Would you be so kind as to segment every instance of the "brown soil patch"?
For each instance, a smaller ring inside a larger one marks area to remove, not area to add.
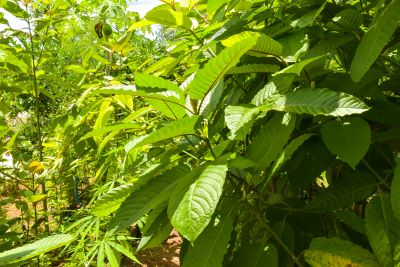
[[[182,240],[179,235],[177,231],[173,230],[170,235],[168,239],[163,243],[161,247],[157,248],[149,249],[142,252],[138,255],[138,259],[143,263],[143,267],[180,267],[179,256]],[[135,266],[141,266],[136,264]]]

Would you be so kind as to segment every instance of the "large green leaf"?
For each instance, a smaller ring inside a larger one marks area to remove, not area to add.
[[[100,217],[107,216],[119,208],[120,204],[138,187],[134,184],[125,184],[127,185],[122,185],[118,187],[114,188],[99,198],[94,204],[94,208],[91,209],[91,212],[95,215]]]
[[[322,212],[326,212],[332,210],[343,208],[350,207],[352,206],[354,202],[364,199],[371,195],[376,188],[377,184],[375,178],[366,172],[354,172],[339,178],[339,180],[332,185],[331,185],[326,189],[321,191],[306,207],[306,209],[311,210]]]
[[[231,47],[225,49],[219,54],[214,58],[210,59],[201,70],[197,73],[192,81],[187,88],[189,95],[192,99],[203,99],[206,94],[219,82],[228,71],[238,63],[242,55],[248,51],[257,41],[257,37],[253,37],[243,41],[236,43]]]
[[[267,124],[262,127],[256,136],[252,141],[248,148],[247,157],[252,160],[256,163],[255,171],[258,173],[262,171],[270,165],[275,160],[289,140],[289,138],[294,128],[296,119],[295,115],[280,113],[276,113],[272,118]],[[257,183],[260,181],[255,181],[253,182]]]
[[[0,46],[0,62],[4,62],[15,66],[19,68],[22,72],[26,73],[28,71],[28,67],[26,63],[22,60],[17,57],[11,52],[5,49],[2,49]]]
[[[364,75],[370,68],[380,54],[382,50],[389,41],[395,31],[398,27],[398,22],[400,19],[400,2],[397,0],[393,0],[390,4],[386,6],[384,10],[378,15],[362,38],[350,67],[350,75],[353,81],[357,82],[361,80]]]
[[[307,262],[313,267],[342,267],[347,266],[370,267],[376,267],[380,266],[376,261],[374,256],[370,252],[355,244],[351,242],[346,240],[342,240],[338,238],[327,238],[321,237],[313,239],[310,245],[310,248],[305,252],[304,256]]]
[[[297,62],[299,58],[303,56],[307,51],[309,47],[310,43],[310,41],[308,35],[304,32],[296,32],[296,33],[286,36],[278,40],[283,46],[282,58],[287,62]]]
[[[351,117],[349,118],[345,118],[340,121],[331,121],[325,124],[321,129],[322,138],[325,144],[331,153],[338,156],[342,160],[350,165],[354,169],[367,152],[371,142],[371,130],[367,122],[360,118],[356,117]]]
[[[126,152],[129,152],[130,150],[140,146],[150,144],[164,140],[179,136],[188,135],[194,135],[196,130],[196,125],[200,116],[192,116],[194,117],[189,117],[174,121],[159,129],[149,134],[138,137],[127,143],[125,147]]]
[[[390,200],[390,195],[386,193],[380,193],[368,203],[366,208],[365,221],[366,233],[370,244],[381,266],[388,267],[393,265],[394,252],[396,244],[400,242],[400,224],[394,216]]]
[[[192,26],[192,22],[189,18],[189,17],[182,13],[182,12],[171,10],[154,9],[150,11],[145,15],[145,19],[167,26],[175,26],[183,28],[187,30],[191,30]]]
[[[233,140],[238,139],[238,140],[243,139],[250,130],[251,127],[255,121],[255,117],[260,111],[260,107],[242,106],[229,106],[225,108],[225,120],[227,127],[231,130],[231,134],[229,138]]]
[[[275,72],[279,70],[279,66],[275,65],[267,64],[246,64],[248,65],[243,65],[230,69],[227,74],[234,74],[253,73],[262,73]]]
[[[109,226],[110,229],[116,228],[118,230],[126,229],[130,225],[138,220],[152,209],[162,202],[167,200],[175,186],[179,181],[189,170],[186,166],[180,165],[152,179],[145,185],[139,188],[141,189],[134,192],[121,204]]]
[[[253,98],[251,102],[253,104],[257,106],[259,106],[265,103],[271,96],[280,94],[282,95],[289,92],[291,88],[291,85],[296,75],[292,74],[281,74],[276,76],[275,76],[259,91],[257,93]]]
[[[233,46],[238,42],[248,41],[252,38],[256,38],[257,42],[249,49],[248,54],[261,57],[273,55],[277,56],[281,55],[283,49],[282,45],[278,42],[274,40],[267,35],[261,33],[255,32],[246,31],[229,37],[221,42],[224,46],[229,47]]]
[[[232,216],[226,215],[227,216],[222,216],[216,219],[208,225],[195,241],[188,251],[183,260],[182,267],[201,267],[205,266],[210,267],[218,267],[222,266],[223,259],[226,252],[228,243],[231,237],[231,232],[233,228],[233,220]]]
[[[226,164],[211,164],[206,167],[199,177],[189,188],[180,202],[171,219],[172,225],[186,238],[190,241],[194,241],[209,223],[220,198],[225,180],[226,172],[228,168]]]
[[[400,221],[400,158],[396,158],[396,165],[394,173],[394,175],[391,186],[391,203],[393,210],[395,216],[398,221]]]
[[[278,266],[278,252],[276,248],[273,244],[269,243],[265,245],[257,243],[254,244],[241,246],[236,252],[229,266],[234,267],[240,267],[244,266],[249,267],[262,267],[266,266],[271,267]]]
[[[282,70],[276,73],[277,74],[288,73],[286,74],[292,73],[298,75],[296,76],[300,76],[301,73],[305,67],[311,63],[319,60],[324,58],[326,56],[316,56],[318,57],[314,57],[306,59],[294,64],[289,66]]]
[[[318,115],[318,114],[336,116],[342,116],[362,113],[368,110],[370,108],[357,98],[351,95],[344,93],[331,91],[327,89],[302,89],[277,98],[273,106],[273,109],[301,114],[305,114]]]
[[[69,234],[59,234],[44,238],[29,244],[0,253],[0,265],[14,263],[30,259],[50,251],[69,244],[70,243],[75,240],[75,237]]]

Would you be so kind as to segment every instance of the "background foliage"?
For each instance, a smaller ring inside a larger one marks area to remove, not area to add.
[[[4,219],[1,233],[4,237],[0,263],[4,265],[27,262],[49,265],[59,262],[69,265],[119,266],[127,259],[137,262],[136,253],[160,245],[175,228],[184,240],[180,255],[182,266],[395,266],[400,263],[399,85],[399,36],[400,5],[398,1],[334,1],[312,0],[275,1],[243,0],[205,1],[163,1],[141,19],[136,13],[128,12],[125,1],[69,1],[27,1],[18,4],[10,0],[0,2],[2,8],[27,22],[27,31],[7,28],[1,31],[0,57],[1,123],[1,152],[9,151],[14,159],[14,166],[0,169],[4,192],[14,192],[23,217],[15,220]],[[143,34],[154,24],[162,25],[158,39],[149,40]],[[48,257],[43,253],[66,246],[59,257]],[[31,116],[24,124],[14,122],[23,111]],[[0,23],[8,23],[2,16]]]

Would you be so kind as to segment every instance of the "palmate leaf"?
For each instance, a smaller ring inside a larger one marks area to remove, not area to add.
[[[76,239],[75,237],[69,234],[59,234],[44,238],[29,244],[0,253],[0,265],[14,263],[26,260],[40,255],[63,246],[67,245]]]
[[[145,185],[139,188],[140,190],[133,192],[121,205],[117,211],[109,226],[109,229],[121,230],[126,228],[130,225],[138,220],[156,206],[169,198],[172,191],[181,179],[190,169],[182,164],[173,168],[160,175],[153,178]]]
[[[225,120],[227,127],[231,130],[231,134],[229,138],[233,140],[237,139],[238,140],[244,138],[249,131],[251,127],[255,121],[254,117],[260,112],[260,107],[242,106],[229,106],[225,108]]]
[[[231,232],[233,228],[233,220],[232,216],[228,215],[223,215],[208,225],[195,241],[192,247],[190,247],[188,251],[183,260],[182,267],[201,267],[205,266],[210,267],[218,267],[222,266],[223,258],[227,250],[227,246],[229,241],[231,237]]]
[[[393,209],[394,215],[399,222],[400,220],[400,158],[396,158],[396,165],[394,173],[394,175],[391,186],[391,204]]]
[[[279,66],[270,64],[246,64],[248,65],[244,65],[232,68],[226,73],[229,74],[234,74],[253,73],[266,73],[271,72],[271,73],[275,72],[279,70]]]
[[[356,97],[345,93],[337,92],[326,89],[302,89],[277,98],[273,106],[273,109],[301,114],[319,115],[318,114],[324,115],[341,116],[363,113],[369,109],[369,107]]]
[[[170,10],[162,9],[154,9],[150,11],[145,15],[145,19],[167,26],[171,26],[174,27],[174,26],[183,28],[187,30],[190,30],[192,26],[192,22],[189,18],[189,17],[182,13],[182,12]]]
[[[228,168],[226,164],[209,164],[204,170],[193,184],[191,184],[188,190],[184,195],[171,218],[171,223],[184,237],[190,241],[194,241],[206,227],[209,223],[220,198],[225,180],[226,172]]]
[[[307,249],[304,255],[305,259],[312,267],[341,267],[346,266],[369,267],[376,267],[380,266],[376,261],[374,256],[370,252],[355,244],[351,242],[346,240],[342,240],[338,238],[326,238],[322,237],[313,239],[308,250]]]
[[[332,121],[325,124],[321,129],[322,138],[325,144],[331,153],[338,156],[342,160],[350,165],[354,169],[367,152],[371,142],[371,130],[367,122],[360,118],[356,117],[349,117],[351,118],[346,118],[341,121]]]
[[[370,174],[366,172],[354,172],[339,178],[337,182],[326,189],[321,191],[306,207],[307,210],[312,210],[320,212],[324,212],[337,209],[349,207],[355,202],[366,198],[373,193],[374,190],[376,190],[377,183],[374,177]]]
[[[365,223],[366,233],[370,244],[381,266],[387,267],[394,266],[393,263],[395,246],[400,242],[400,223],[394,216],[390,200],[390,195],[386,193],[380,193],[368,203],[366,208]]]
[[[219,82],[228,71],[238,63],[242,55],[248,51],[257,41],[257,37],[251,37],[247,39],[234,44],[233,46],[225,49],[219,54],[214,58],[210,59],[200,71],[195,75],[194,79],[190,83],[187,88],[189,95],[193,99],[203,99],[206,94]]]
[[[273,39],[267,35],[261,33],[255,32],[245,31],[234,35],[220,42],[226,47],[230,47],[234,45],[238,42],[246,41],[252,38],[256,38],[257,42],[249,49],[248,54],[254,56],[263,57],[273,55],[278,56],[282,54],[283,48],[281,44]]]
[[[240,247],[235,254],[229,266],[234,267],[240,267],[244,266],[249,267],[266,267],[264,266],[273,267],[278,267],[278,252],[276,248],[273,244],[269,243],[265,245],[256,243],[251,245],[245,245]]]
[[[382,50],[389,41],[398,26],[398,22],[400,19],[400,2],[396,0],[393,0],[390,4],[386,6],[384,10],[378,15],[362,38],[360,43],[357,49],[350,68],[350,75],[353,81],[356,82],[360,81],[364,75],[370,68],[380,54]]]
[[[258,173],[262,171],[270,165],[277,157],[289,140],[289,138],[294,128],[296,119],[295,115],[287,113],[276,113],[267,124],[262,127],[256,136],[252,141],[248,148],[247,157],[253,161],[257,164],[253,169]],[[254,181],[255,185],[260,181]]]
[[[194,116],[192,117],[188,117],[172,122],[161,128],[149,134],[142,136],[136,138],[126,144],[125,149],[127,153],[132,149],[145,145],[150,144],[164,140],[179,136],[188,135],[194,135],[196,130],[196,125],[200,116]]]

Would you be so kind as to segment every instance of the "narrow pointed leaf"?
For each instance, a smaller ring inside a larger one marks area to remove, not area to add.
[[[179,136],[187,135],[191,135],[195,134],[196,126],[199,116],[189,117],[185,118],[172,122],[150,134],[139,137],[127,143],[125,147],[126,152],[129,152],[131,149],[145,145],[150,144],[164,140]]]
[[[255,36],[244,41],[239,42],[235,44],[231,47],[225,49],[219,54],[214,58],[210,59],[202,69],[197,73],[192,81],[188,86],[187,90],[189,95],[192,99],[203,99],[206,94],[219,82],[228,71],[238,63],[242,55],[245,53],[256,43],[257,39]]]
[[[209,223],[220,198],[225,180],[227,168],[226,164],[208,165],[198,179],[191,185],[176,209],[171,219],[172,225],[186,238],[190,241],[194,241],[206,227]]]
[[[400,1],[396,0],[393,0],[377,17],[362,38],[350,67],[350,75],[353,81],[356,82],[360,81],[365,74],[370,68],[380,54],[382,50],[389,41],[395,31],[398,27],[398,23],[400,19]]]
[[[75,240],[75,237],[69,234],[59,234],[44,238],[29,244],[16,248],[6,251],[0,253],[0,264],[9,264],[18,262],[33,258],[40,255],[63,246],[67,245]]]

